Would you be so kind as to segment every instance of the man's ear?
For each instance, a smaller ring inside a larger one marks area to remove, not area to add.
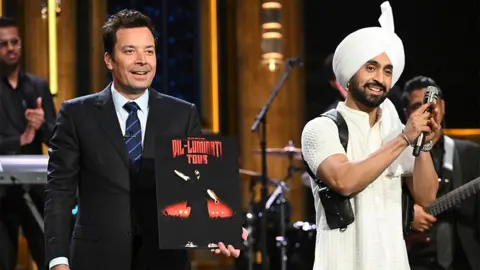
[[[445,109],[445,101],[443,99],[439,99],[442,112],[444,113],[444,116],[446,114]]]
[[[104,61],[107,67],[110,71],[113,70],[113,65],[114,61],[110,54],[107,52],[105,52],[104,55]]]

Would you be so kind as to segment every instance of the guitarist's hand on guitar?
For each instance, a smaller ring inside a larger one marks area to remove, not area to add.
[[[412,225],[412,229],[416,231],[423,232],[427,230],[436,222],[436,218],[430,214],[426,213],[422,207],[416,204],[414,206],[414,219]]]

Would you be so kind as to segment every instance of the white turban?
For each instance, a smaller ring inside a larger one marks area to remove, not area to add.
[[[347,83],[353,76],[367,61],[372,59],[382,53],[386,53],[393,65],[392,86],[397,82],[404,69],[405,61],[404,49],[402,41],[394,32],[394,23],[392,10],[388,1],[382,3],[381,8],[382,13],[379,19],[380,27],[373,27],[363,28],[348,35],[337,47],[333,59],[333,70],[336,78],[343,87],[346,87]]]

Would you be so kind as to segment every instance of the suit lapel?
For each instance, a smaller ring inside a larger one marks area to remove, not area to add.
[[[149,92],[149,111],[147,120],[144,147],[144,156],[153,156],[154,144],[155,136],[160,134],[165,133],[165,128],[168,126],[166,122],[168,118],[168,110],[163,102],[163,96],[150,87]]]
[[[111,90],[110,85],[101,92],[100,92],[97,100],[95,104],[96,107],[95,112],[95,119],[103,130],[114,147],[124,162],[127,167],[129,165],[127,149],[125,144],[120,126],[111,95]]]

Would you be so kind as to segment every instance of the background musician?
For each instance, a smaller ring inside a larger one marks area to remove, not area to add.
[[[42,155],[42,143],[48,144],[51,137],[56,115],[52,96],[49,89],[48,82],[44,79],[23,71],[20,64],[22,43],[16,23],[11,19],[0,16],[0,155]],[[32,256],[38,265],[44,265],[44,237],[41,230],[23,197],[25,190],[20,186],[9,186],[4,190],[0,190],[0,198],[0,219],[4,224],[12,244],[12,250],[9,261],[10,269],[15,269],[19,228],[21,226],[28,243]],[[35,185],[30,188],[29,194],[35,204],[38,211],[43,215],[44,193],[44,185]]]
[[[409,259],[412,270],[435,270],[440,269],[467,270],[480,269],[480,258],[477,253],[480,248],[480,195],[468,199],[456,207],[436,217],[425,212],[423,208],[417,205],[414,206],[414,219],[412,225],[412,230],[425,233],[411,233],[406,236]],[[422,105],[426,88],[433,85],[439,89],[439,97],[437,101],[440,115],[442,120],[441,124],[442,128],[440,133],[434,138],[434,147],[430,150],[435,169],[439,177],[439,186],[437,198],[464,184],[480,175],[480,146],[470,141],[454,139],[444,135],[443,129],[445,125],[444,119],[445,111],[445,103],[442,92],[436,83],[430,78],[422,76],[417,76],[405,84],[402,98],[406,117]],[[449,162],[451,154],[454,162]],[[447,150],[452,146],[454,151]]]

